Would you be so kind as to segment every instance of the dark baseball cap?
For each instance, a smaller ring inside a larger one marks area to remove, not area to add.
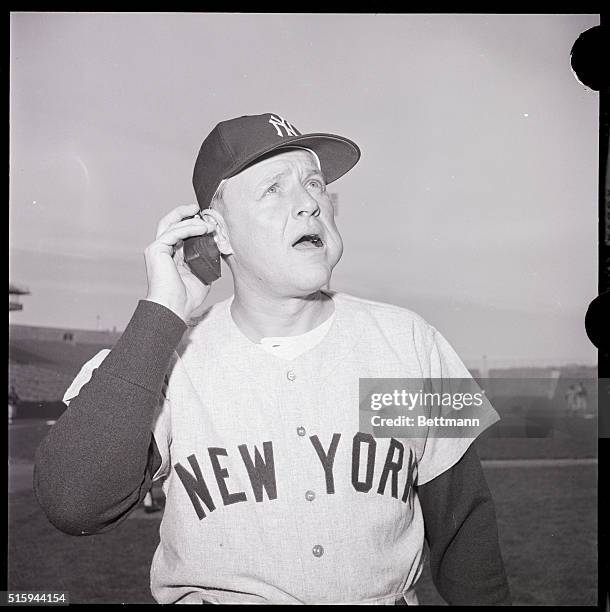
[[[311,150],[317,155],[323,172],[328,183],[338,179],[352,168],[360,158],[360,149],[355,143],[345,137],[326,133],[301,134],[295,127],[279,115],[271,113],[243,116],[218,123],[202,143],[195,165],[193,175],[193,184],[200,209],[208,208],[221,181],[237,174],[251,164],[270,152],[287,147],[303,147]]]

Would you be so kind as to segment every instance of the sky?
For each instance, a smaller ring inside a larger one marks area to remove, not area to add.
[[[363,151],[357,166],[328,188],[339,196],[338,221],[345,249],[331,281],[332,289],[409,308],[437,327],[467,362],[536,364],[566,362],[595,363],[596,354],[584,331],[584,315],[597,290],[598,95],[578,82],[570,69],[570,49],[580,32],[599,24],[599,15],[321,14],[21,13],[11,13],[9,265],[10,281],[32,292],[20,299],[24,310],[8,314],[10,323],[92,329],[123,329],[146,290],[143,250],[154,238],[157,221],[176,205],[195,202],[191,181],[193,165],[202,140],[220,120],[271,111],[284,117],[302,132],[331,132],[353,139]],[[232,294],[231,274],[226,268],[208,298],[211,303]]]

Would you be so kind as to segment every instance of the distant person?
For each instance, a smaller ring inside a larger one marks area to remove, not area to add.
[[[583,383],[579,382],[576,387],[575,400],[576,405],[576,409],[579,413],[584,414],[587,412],[588,404],[588,396],[587,391]]]
[[[113,350],[102,352],[85,365],[63,399],[70,404],[37,451],[34,481],[37,497],[53,525],[76,536],[104,532],[123,521],[147,494],[152,481],[163,480],[166,502],[151,573],[151,590],[158,603],[331,604],[417,604],[415,585],[424,567],[424,541],[428,541],[433,581],[449,604],[509,604],[510,596],[499,545],[494,505],[471,437],[458,430],[452,438],[436,435],[432,425],[423,437],[382,438],[360,431],[358,389],[360,377],[470,378],[469,372],[445,338],[417,314],[400,307],[324,290],[344,250],[327,185],[351,170],[361,153],[353,141],[333,134],[302,134],[284,118],[268,113],[220,122],[203,141],[194,169],[193,182],[198,203],[176,207],[160,220],[155,240],[144,250],[149,289]],[[234,279],[234,297],[211,306],[205,303],[210,287],[194,275],[211,270],[201,256],[186,265],[183,240],[208,234],[203,253],[221,253]],[[480,411],[481,431],[499,419],[488,401]],[[383,201],[371,202],[366,213],[387,217]],[[374,179],[399,184],[403,177],[388,174]]]
[[[20,400],[19,396],[16,390],[14,385],[10,385],[8,395],[8,423],[12,425],[13,420],[16,416],[17,412],[17,406]]]
[[[577,388],[575,384],[570,384],[565,393],[565,398],[567,403],[568,409],[568,415],[574,415],[577,411]]]

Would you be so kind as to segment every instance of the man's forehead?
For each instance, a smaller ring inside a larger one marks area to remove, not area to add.
[[[268,174],[287,173],[293,170],[316,171],[320,169],[317,157],[311,151],[303,149],[293,150],[286,150],[274,151],[272,155],[267,156],[248,167],[233,178],[253,179],[255,180]]]
[[[286,170],[290,170],[294,168],[308,170],[319,170],[318,158],[310,151],[303,149],[298,150],[294,150],[278,152],[259,161],[246,170],[252,169],[264,174],[268,172],[272,172],[277,168],[281,168]]]
[[[276,150],[246,168],[236,175],[222,181],[217,189],[217,193],[222,190],[224,194],[235,189],[240,191],[244,190],[255,189],[260,183],[280,175],[289,174],[295,172],[306,174],[320,173],[323,177],[318,157],[309,149],[293,147],[287,150]]]

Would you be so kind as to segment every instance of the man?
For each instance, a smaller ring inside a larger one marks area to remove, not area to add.
[[[567,402],[568,408],[568,415],[573,416],[577,411],[577,402],[576,404],[577,390],[576,385],[570,384],[565,393],[565,397]]]
[[[17,406],[20,400],[19,396],[16,390],[14,385],[10,385],[8,395],[8,421],[9,425],[13,423],[13,420],[16,416]]]
[[[417,603],[414,586],[422,570],[424,539],[428,540],[434,582],[450,604],[509,604],[510,598],[498,543],[493,503],[470,438],[376,439],[358,429],[358,382],[361,377],[469,377],[465,367],[443,337],[417,315],[405,309],[324,291],[343,249],[326,185],[354,167],[361,153],[353,141],[331,134],[302,134],[279,115],[266,114],[221,121],[203,142],[192,178],[199,205],[178,206],[159,222],[156,239],[145,251],[149,290],[113,351],[103,351],[84,367],[64,398],[70,405],[38,450],[34,480],[37,496],[52,523],[69,534],[101,533],[124,520],[146,494],[153,480],[162,479],[167,501],[151,571],[151,590],[159,603]],[[184,263],[182,241],[210,232],[234,278],[234,297],[208,308],[204,301],[210,288],[199,281]],[[499,418],[490,407],[483,415],[485,428]],[[205,219],[194,216],[199,207]]]

